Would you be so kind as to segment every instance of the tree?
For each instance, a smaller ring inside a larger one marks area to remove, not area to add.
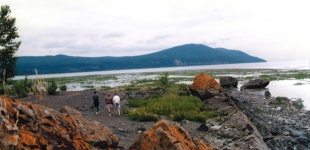
[[[15,53],[18,49],[21,43],[21,41],[15,41],[15,39],[19,37],[15,23],[16,19],[10,16],[11,11],[9,6],[5,5],[1,6],[0,15],[0,78],[1,76],[0,81],[6,81],[7,79],[15,76],[17,72],[16,66],[17,58],[18,57],[14,56]]]
[[[169,80],[168,75],[169,77],[168,73],[166,73],[160,77],[157,82],[158,82],[159,86],[166,90],[167,90],[170,85],[169,84]]]

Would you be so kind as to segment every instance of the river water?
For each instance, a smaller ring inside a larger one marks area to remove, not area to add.
[[[252,63],[234,64],[212,65],[195,66],[175,67],[155,68],[139,69],[117,70],[105,71],[85,72],[71,73],[51,74],[47,74],[39,75],[40,78],[70,77],[76,76],[99,75],[104,75],[113,74],[117,75],[118,81],[113,80],[109,81],[109,80],[101,84],[112,87],[127,84],[131,81],[128,79],[141,78],[148,78],[137,75],[133,75],[135,74],[151,72],[169,72],[174,71],[197,70],[220,69],[268,69],[291,70],[305,70],[309,72],[310,68],[310,60],[298,60],[294,61],[278,61],[272,62]],[[290,79],[286,80],[271,81],[269,85],[264,89],[261,90],[262,95],[264,91],[269,90],[273,97],[281,96],[286,97],[294,99],[302,99],[307,110],[310,110],[310,79],[296,80],[298,79]],[[84,90],[81,88],[79,88],[79,85],[69,85],[68,90]],[[24,79],[26,76],[17,76],[13,79]],[[37,75],[29,75],[27,78],[32,79],[37,77]],[[155,76],[147,76],[151,78],[156,78],[156,74]],[[76,82],[71,84],[77,84]],[[241,83],[239,87],[243,84]]]

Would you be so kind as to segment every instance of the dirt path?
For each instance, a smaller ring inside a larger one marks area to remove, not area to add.
[[[90,107],[93,105],[92,94],[93,96],[93,91],[65,91],[67,92],[62,92],[58,95],[49,95],[43,98],[46,103],[48,107],[58,111],[64,106],[68,106],[77,110],[81,112],[83,116],[90,120],[97,120],[103,125],[109,128],[115,136],[116,135],[119,139],[119,146],[123,146],[126,149],[128,149],[140,135],[138,132],[142,129],[148,129],[152,127],[156,122],[141,122],[131,121],[121,110],[121,116],[116,116],[112,109],[110,117],[104,100],[105,96],[101,93],[98,94],[100,98],[100,104],[99,113],[97,116],[95,113]],[[193,137],[199,138],[204,134],[199,132],[201,131],[196,130],[202,123],[188,121],[187,124],[183,124],[182,127]],[[29,102],[29,101],[34,102],[35,98],[34,96],[30,96],[30,97],[22,99],[22,101]],[[125,107],[127,100],[121,96],[121,107]],[[123,95],[123,93],[119,91],[119,95]],[[109,92],[112,94],[114,92]]]

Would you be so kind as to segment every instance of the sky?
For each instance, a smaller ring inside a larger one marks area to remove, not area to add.
[[[306,0],[87,0],[1,0],[0,5],[9,5],[11,10],[11,16],[16,18],[16,26],[22,43],[17,52],[16,56],[40,56],[61,54],[75,56],[95,57],[104,56],[131,56],[147,54],[189,43],[202,44],[215,48],[224,48],[242,51],[250,55],[270,61],[310,59],[310,2]]]

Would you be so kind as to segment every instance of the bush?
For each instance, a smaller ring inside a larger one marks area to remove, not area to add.
[[[279,105],[282,104],[287,104],[290,100],[286,97],[276,97],[275,102],[275,103]]]
[[[53,80],[49,81],[48,82],[47,91],[49,95],[57,95],[58,94],[57,91],[58,87],[55,81]]]
[[[67,90],[67,86],[64,84],[59,87],[60,91],[66,91]]]
[[[22,81],[16,81],[12,86],[12,93],[13,91],[12,95],[13,94],[19,98],[26,97],[28,96],[28,91],[26,87],[25,86]]]
[[[299,98],[300,99],[295,100],[297,101],[292,101],[292,103],[295,107],[296,108],[299,110],[300,110],[304,109],[305,105],[304,107],[303,100]]]
[[[11,94],[12,94],[18,97],[19,98],[27,97],[28,95],[29,90],[30,90],[33,85],[33,82],[29,80],[28,81],[27,75],[24,80],[21,80],[13,81]]]
[[[166,73],[160,77],[157,82],[159,86],[160,87],[166,90],[167,90],[170,85],[169,84],[169,80],[168,75],[169,77],[168,73]]]

